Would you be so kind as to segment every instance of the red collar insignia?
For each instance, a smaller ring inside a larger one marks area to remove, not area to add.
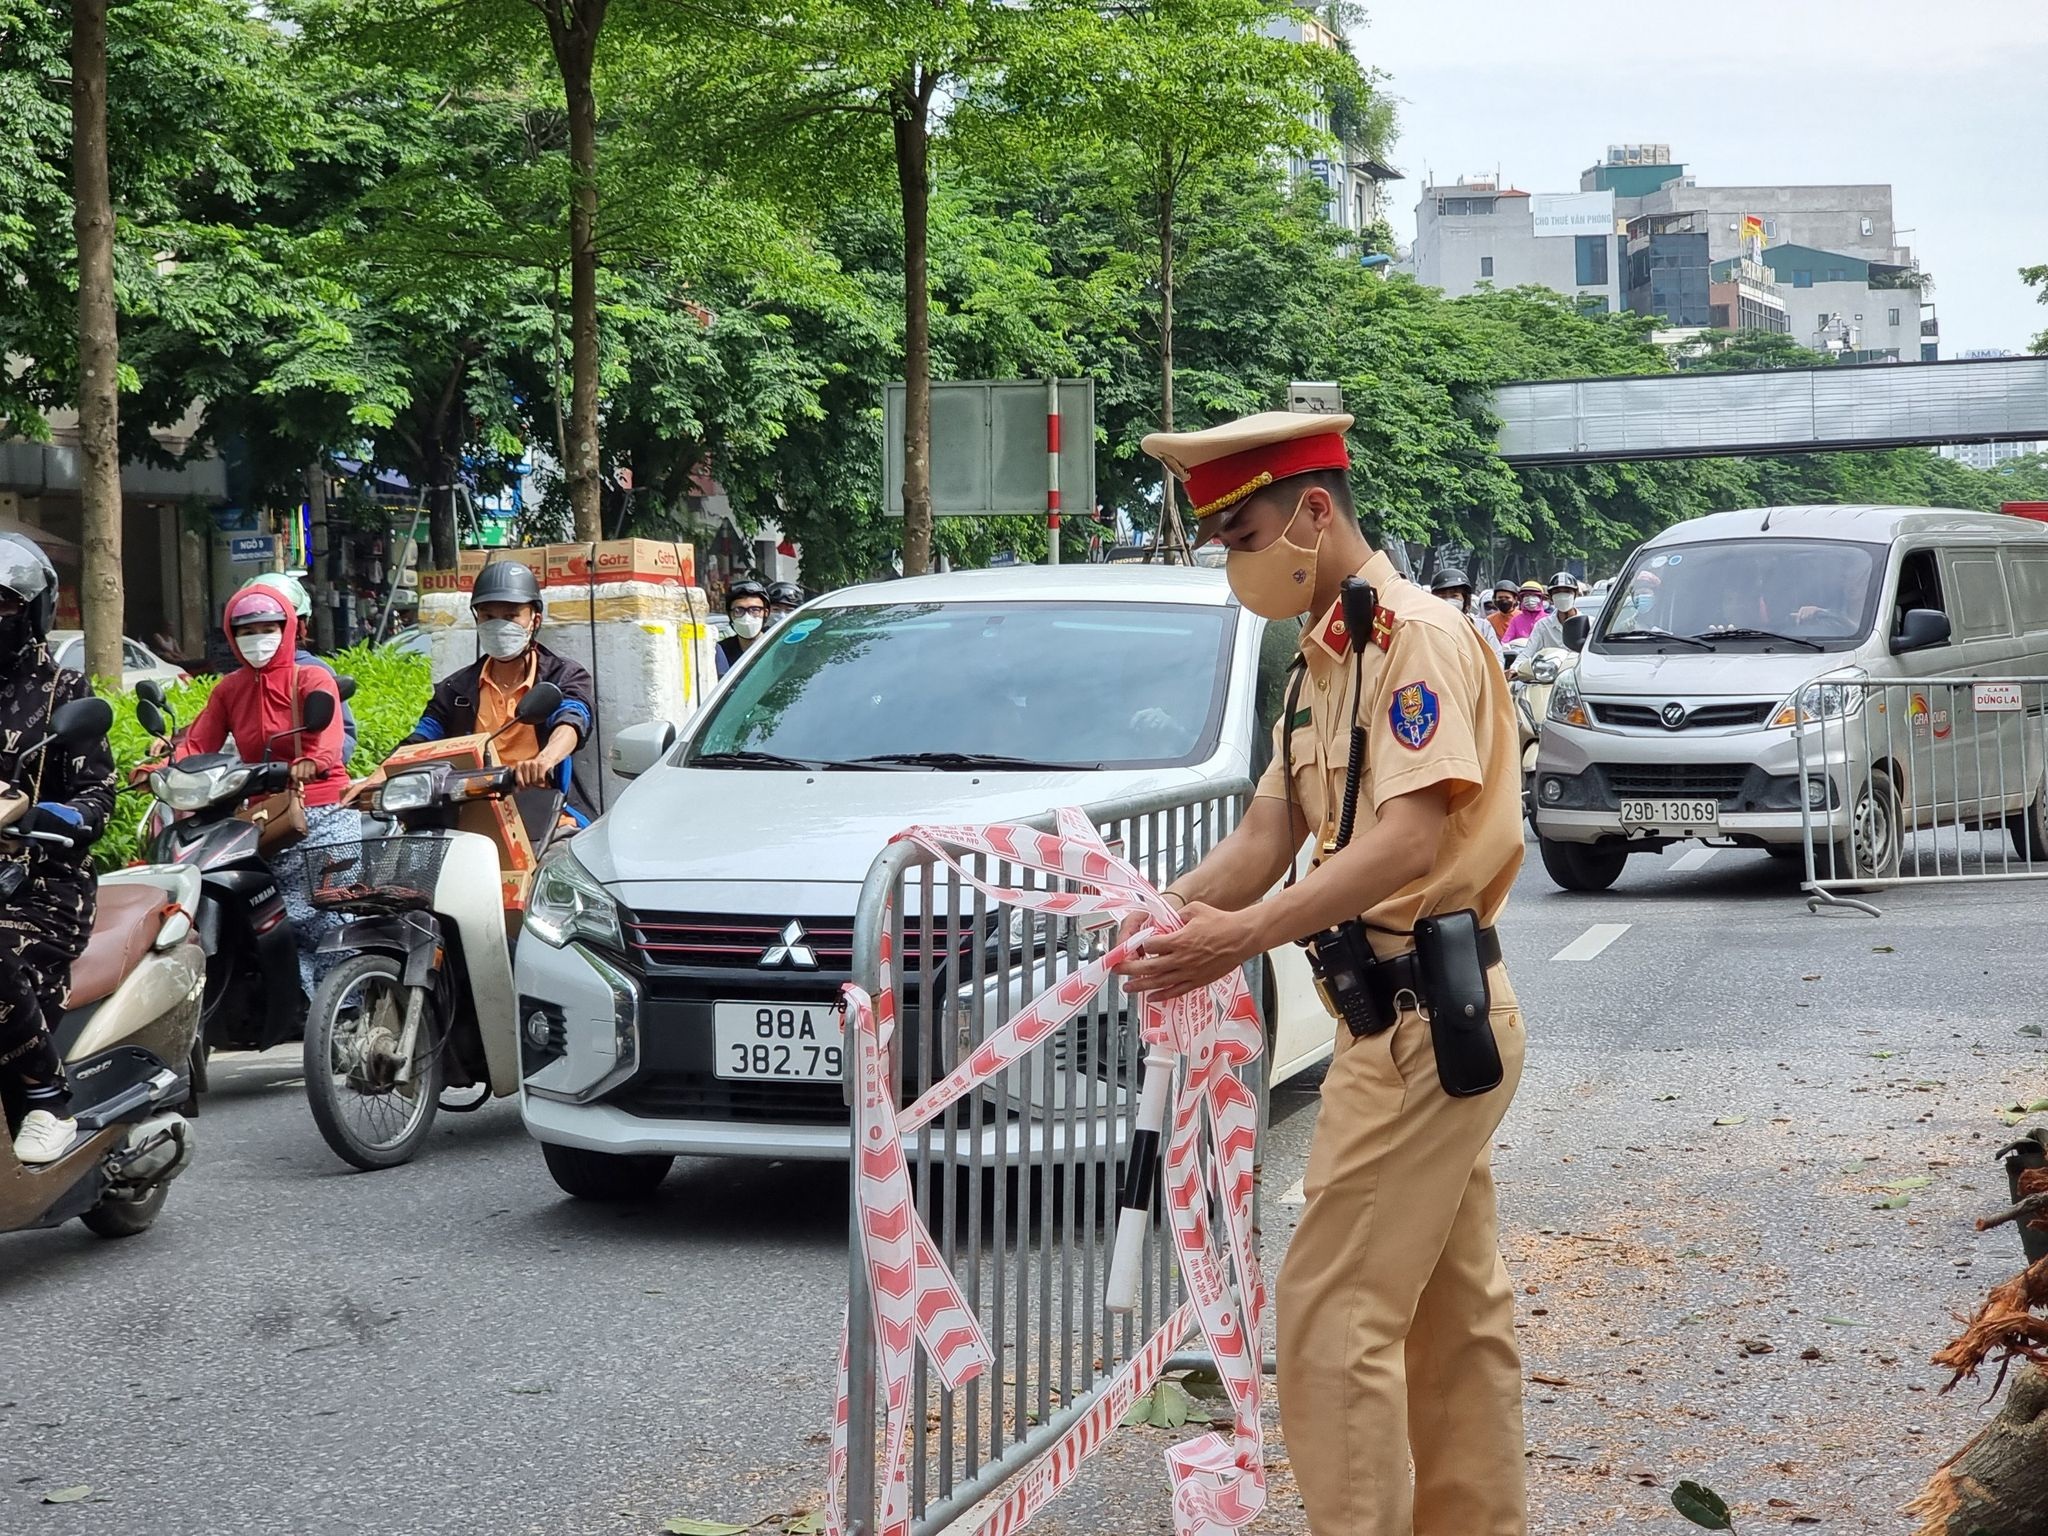
[[[1390,648],[1396,618],[1391,611],[1383,606],[1375,606],[1371,642],[1384,653]]]

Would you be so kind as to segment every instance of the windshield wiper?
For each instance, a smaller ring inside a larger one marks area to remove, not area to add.
[[[901,765],[929,767],[935,770],[990,768],[1020,770],[1066,770],[1100,765],[1057,764],[1006,755],[953,751],[927,751],[879,754],[850,760],[850,765],[861,766]]]
[[[1695,638],[1709,641],[1727,638],[1740,639],[1755,639],[1802,645],[1818,653],[1826,648],[1809,637],[1787,635],[1756,628],[1737,627],[1718,630]]]
[[[1712,651],[1716,648],[1708,641],[1695,637],[1678,635],[1665,630],[1630,630],[1603,636],[1603,640],[1609,644],[1624,642],[1646,641],[1659,643],[1670,642],[1694,646],[1699,649]]]
[[[761,767],[805,771],[812,771],[844,766],[828,761],[799,759],[776,753],[757,750],[737,750],[701,754],[689,760],[689,766],[720,768]]]

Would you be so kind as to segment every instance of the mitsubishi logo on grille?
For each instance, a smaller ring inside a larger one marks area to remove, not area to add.
[[[1669,729],[1678,729],[1686,722],[1688,712],[1683,704],[1675,701],[1666,704],[1660,712],[1660,718],[1664,726]]]
[[[803,970],[814,970],[819,967],[815,950],[807,942],[807,934],[800,921],[792,920],[783,929],[778,942],[771,945],[763,952],[757,964],[762,969],[785,967]]]

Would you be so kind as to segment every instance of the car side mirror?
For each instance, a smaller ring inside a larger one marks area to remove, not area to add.
[[[1561,627],[1565,644],[1575,651],[1583,651],[1590,637],[1591,619],[1585,615],[1575,613],[1563,619]]]
[[[1917,608],[1908,610],[1902,618],[1889,646],[1893,654],[1903,654],[1945,644],[1950,640],[1952,631],[1949,616],[1938,610]]]
[[[154,679],[143,679],[136,684],[134,692],[139,702],[146,703],[160,711],[166,702],[160,683]]]
[[[336,677],[336,690],[339,697],[344,703],[351,700],[357,692],[357,679],[352,676],[342,675]]]
[[[535,683],[520,700],[515,712],[515,718],[522,724],[537,726],[552,717],[561,706],[564,696],[560,687],[551,682],[541,681]]]
[[[640,723],[624,728],[613,737],[609,765],[618,777],[628,779],[637,777],[655,768],[673,746],[677,738],[677,729],[671,721],[660,720]]]
[[[301,707],[302,729],[315,733],[323,731],[333,723],[338,711],[338,700],[334,695],[325,691],[319,691],[306,694]]]
[[[168,736],[168,722],[160,707],[148,698],[138,696],[135,713],[137,722],[154,741]]]
[[[104,698],[90,697],[72,700],[56,710],[51,718],[51,739],[65,748],[77,749],[107,735],[113,722],[113,708]]]

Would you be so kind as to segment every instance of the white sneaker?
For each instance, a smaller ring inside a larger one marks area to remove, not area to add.
[[[76,1141],[78,1126],[75,1118],[60,1119],[46,1110],[37,1109],[27,1112],[13,1144],[14,1156],[22,1165],[42,1165],[57,1161]]]

